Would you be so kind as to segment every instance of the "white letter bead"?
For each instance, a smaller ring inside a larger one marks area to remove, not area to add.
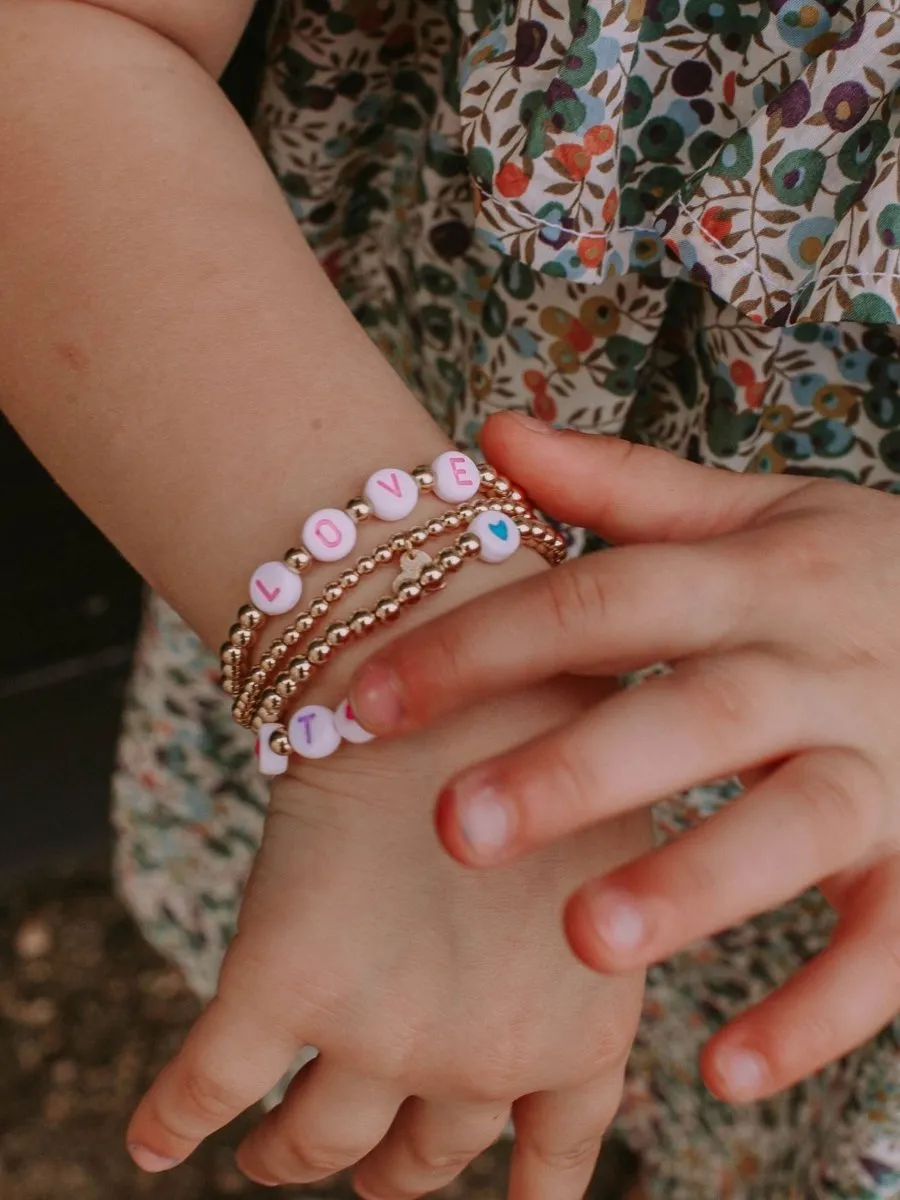
[[[418,488],[412,476],[403,470],[387,468],[375,472],[366,482],[363,493],[377,518],[387,521],[396,521],[404,519],[414,510],[418,500]]]
[[[438,457],[431,466],[435,478],[434,492],[443,501],[454,503],[461,503],[471,498],[478,492],[480,485],[480,476],[478,467],[472,459],[458,451],[448,451]]]
[[[276,754],[269,746],[269,740],[272,734],[282,727],[276,724],[262,724],[259,729],[256,747],[256,752],[260,773],[270,777],[282,774],[287,770],[289,760],[288,756]]]
[[[290,719],[288,726],[288,737],[292,747],[298,755],[312,759],[328,757],[337,750],[341,741],[331,710],[321,705],[307,705],[296,711]]]
[[[322,509],[312,514],[303,526],[302,537],[303,543],[315,559],[325,562],[338,561],[351,553],[355,545],[357,536],[356,525],[346,513],[337,509]]]
[[[258,567],[251,578],[249,589],[250,601],[266,615],[280,615],[291,611],[298,605],[302,592],[302,582],[299,575],[289,570],[283,562],[269,561]]]
[[[469,530],[478,536],[481,542],[480,558],[487,563],[496,564],[504,561],[516,553],[521,543],[520,533],[515,524],[509,517],[501,513],[489,511],[478,514],[469,524]]]
[[[374,739],[375,735],[363,728],[356,719],[349,701],[345,699],[334,712],[335,725],[340,735],[345,741],[356,744],[364,744]]]

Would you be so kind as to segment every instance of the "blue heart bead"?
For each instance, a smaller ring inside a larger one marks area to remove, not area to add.
[[[509,530],[507,522],[503,521],[499,521],[495,524],[489,524],[487,529],[502,541],[508,540],[509,534]]]

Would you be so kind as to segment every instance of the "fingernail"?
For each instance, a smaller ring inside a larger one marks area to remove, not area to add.
[[[555,427],[545,421],[543,421],[532,416],[518,411],[511,411],[508,415],[512,418],[525,429],[531,432],[538,433],[551,433],[556,432]]]
[[[479,860],[488,861],[497,859],[512,840],[516,824],[515,810],[508,798],[492,785],[479,782],[473,785],[464,783],[457,784],[452,793],[452,803],[459,829],[467,844]]]
[[[752,1100],[764,1089],[766,1077],[766,1061],[757,1053],[749,1050],[723,1049],[715,1058],[716,1070],[730,1098],[737,1100]]]
[[[594,894],[588,893],[584,896],[591,920],[598,937],[611,949],[622,952],[636,951],[644,940],[646,931],[644,918],[640,910],[631,900],[619,893],[601,891]]]
[[[373,732],[387,732],[399,726],[404,720],[406,713],[403,688],[400,679],[392,669],[377,663],[373,663],[362,668],[351,688],[350,700],[354,712],[363,725]]]
[[[147,1172],[156,1173],[172,1169],[184,1160],[160,1155],[150,1150],[139,1142],[129,1142],[127,1146],[128,1152],[137,1166]]]

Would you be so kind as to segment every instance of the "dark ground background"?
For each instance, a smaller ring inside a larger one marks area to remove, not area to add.
[[[0,417],[0,481],[11,502],[0,506],[0,545],[4,549],[5,585],[0,590],[0,627],[15,631],[0,657],[0,796],[5,826],[0,842],[0,1200],[128,1200],[211,1200],[272,1195],[244,1179],[232,1165],[241,1123],[205,1145],[189,1163],[172,1174],[149,1178],[132,1168],[122,1146],[126,1120],[137,1099],[182,1039],[198,1009],[178,973],[146,946],[112,893],[108,868],[108,783],[121,704],[140,607],[140,583],[129,567],[67,500]],[[243,114],[252,112],[269,4],[263,2],[222,84]],[[475,1200],[501,1200],[508,1149],[501,1146],[482,1158],[446,1195]],[[606,1157],[591,1192],[596,1200],[617,1197],[629,1164],[614,1150]],[[345,1180],[311,1189],[314,1195],[344,1200],[353,1195]]]

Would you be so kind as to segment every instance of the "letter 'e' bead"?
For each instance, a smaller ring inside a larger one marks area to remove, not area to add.
[[[443,501],[459,504],[471,499],[479,490],[482,482],[478,467],[470,457],[458,451],[447,451],[434,461],[432,469],[435,478],[434,492]]]

